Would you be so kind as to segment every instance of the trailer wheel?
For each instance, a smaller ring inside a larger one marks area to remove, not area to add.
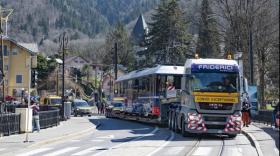
[[[172,113],[171,110],[168,114],[168,127],[170,131],[172,128]]]
[[[182,120],[181,125],[182,123],[181,132],[181,133],[183,137],[187,137],[190,136],[190,133],[186,132],[185,129],[185,119],[183,116]]]

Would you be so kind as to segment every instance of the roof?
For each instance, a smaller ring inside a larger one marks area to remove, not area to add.
[[[221,59],[188,59],[185,64],[185,67],[190,68],[191,68],[191,65],[194,64],[210,64],[225,65],[234,65],[238,66],[238,65],[237,61],[233,60]]]
[[[38,45],[35,43],[20,43],[8,37],[5,37],[2,39],[7,40],[15,44],[21,48],[25,49],[26,50],[30,53],[33,54],[37,54],[39,51]]]
[[[79,99],[74,99],[73,102],[87,102],[85,100]]]
[[[161,75],[170,75],[168,74],[177,75],[183,75],[184,73],[184,67],[182,66],[172,66],[158,65],[158,66],[151,68],[147,68],[142,70],[134,71],[131,72],[125,75],[121,76],[117,79],[117,82],[120,81],[132,79],[145,76],[154,74]]]
[[[39,51],[38,45],[35,43],[23,43],[19,42],[18,44],[25,48],[31,50],[29,51],[34,51],[32,52],[38,53]]]
[[[145,20],[143,15],[141,14],[138,18],[136,23],[131,34],[131,36],[135,42],[139,43],[138,44],[144,41],[145,37],[146,34],[148,30],[148,26]]]
[[[69,56],[65,58],[65,62],[67,62],[71,61],[76,58],[78,58],[78,57],[82,59],[87,63],[88,63],[90,62],[86,59],[80,56]]]

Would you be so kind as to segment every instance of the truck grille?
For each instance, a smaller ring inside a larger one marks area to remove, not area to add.
[[[209,129],[225,129],[225,125],[206,125],[206,128]]]
[[[206,121],[215,122],[226,122],[227,118],[225,117],[218,117],[208,116],[204,116],[204,120]]]
[[[201,110],[232,110],[233,104],[229,104],[213,103],[199,103],[199,106]]]

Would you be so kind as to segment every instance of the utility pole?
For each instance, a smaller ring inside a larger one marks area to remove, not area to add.
[[[1,66],[2,82],[2,100],[3,104],[5,100],[5,82],[4,67],[4,58],[3,43],[3,36],[2,21],[2,8],[0,5],[0,25],[1,41]]]
[[[252,31],[250,27],[249,38],[249,61],[250,67],[249,65],[250,69],[250,84],[253,85],[254,83],[254,63],[253,48],[253,44],[252,46],[253,42],[252,37]]]
[[[114,56],[114,61],[115,69],[114,67],[115,73],[115,80],[117,80],[117,71],[118,57],[118,53],[117,55],[118,51],[118,46],[116,42],[115,44],[115,46],[114,51],[115,49]]]
[[[59,37],[60,45],[62,52],[62,97],[61,95],[62,101],[61,99],[62,103],[62,115],[63,119],[65,118],[64,115],[64,110],[65,94],[64,96],[65,92],[64,94],[65,90],[65,53],[67,49],[66,48],[68,44],[68,40],[69,42],[67,35],[66,37],[66,32],[62,32],[64,33]]]

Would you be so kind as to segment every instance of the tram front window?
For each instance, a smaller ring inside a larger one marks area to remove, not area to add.
[[[193,91],[202,92],[237,92],[238,88],[238,74],[234,73],[193,73],[194,77],[192,85]]]

